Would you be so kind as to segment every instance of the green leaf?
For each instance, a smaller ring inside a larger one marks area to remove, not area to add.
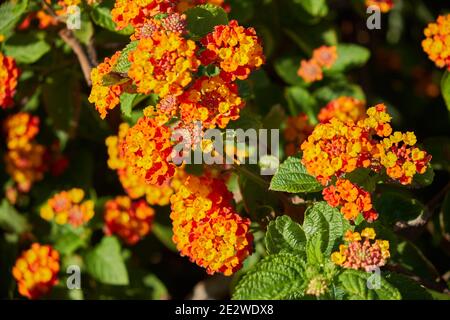
[[[318,266],[323,264],[324,260],[324,255],[322,252],[322,248],[324,247],[323,243],[323,239],[319,233],[317,233],[313,235],[313,236],[309,238],[307,242],[306,249],[307,260],[309,265],[314,265]]]
[[[129,80],[129,78],[123,77],[119,74],[114,72],[110,72],[112,73],[105,74],[102,79],[102,85],[105,86],[110,86],[123,84]]]
[[[386,273],[384,276],[387,281],[396,288],[398,289],[400,293],[403,300],[431,300],[432,298],[431,294],[422,286],[412,279],[401,274],[395,273]]]
[[[269,255],[259,262],[254,268],[244,275],[237,285],[232,298],[238,300],[263,300],[291,299],[303,296],[304,276],[304,269],[302,260],[296,255],[285,252],[273,255]]]
[[[84,44],[88,44],[90,41],[94,33],[94,28],[92,23],[89,17],[89,15],[84,12],[81,15],[81,28],[79,29],[73,30],[73,32],[75,36],[80,42]]]
[[[178,252],[176,247],[172,239],[173,235],[173,232],[170,226],[165,225],[157,222],[153,222],[152,232],[158,240],[162,243],[169,249],[174,252]]]
[[[366,48],[358,45],[352,44],[339,44],[337,47],[337,59],[333,66],[329,69],[324,70],[325,73],[342,73],[350,69],[360,67],[366,64],[370,57],[370,51]]]
[[[375,201],[375,207],[379,213],[381,218],[389,223],[392,223],[396,221],[408,221],[418,217],[424,213],[426,209],[424,205],[420,201],[416,200],[405,194],[393,191],[387,191],[382,193]]]
[[[279,217],[275,220],[271,221],[268,226],[265,241],[266,247],[269,254],[275,254],[284,251],[301,254],[305,253],[306,238],[305,234],[300,225],[292,220],[289,216],[284,215]]]
[[[131,117],[132,111],[134,104],[134,102],[138,96],[138,94],[127,93],[123,93],[120,97],[120,106],[122,114],[127,117]]]
[[[228,20],[227,13],[220,7],[215,5],[209,4],[205,4],[188,9],[185,13],[187,17],[187,28],[193,38],[197,40],[203,37],[209,33],[213,31],[214,27],[218,25],[228,25]]]
[[[303,226],[303,230],[304,230],[308,240],[318,234],[320,235],[322,244],[322,250],[326,256],[330,255],[333,250],[341,240],[346,230],[350,228],[349,221],[345,220],[339,210],[330,206],[325,202],[318,202],[307,209]]]
[[[129,35],[133,33],[133,27],[129,26],[121,30],[116,30],[116,25],[112,19],[111,10],[114,4],[114,1],[108,0],[101,3],[97,5],[95,5],[91,11],[91,18],[93,19],[94,23],[110,31],[124,35]]]
[[[275,60],[274,65],[275,70],[280,77],[288,84],[293,85],[306,86],[306,84],[302,78],[297,74],[297,72],[300,66],[301,56],[284,56],[286,57],[281,57]]]
[[[39,60],[45,54],[50,51],[50,46],[45,40],[41,39],[35,34],[16,34],[7,41],[4,46],[5,54],[14,58],[18,63],[31,64]]]
[[[392,257],[391,259],[393,263],[401,264],[403,268],[425,279],[432,281],[439,277],[439,273],[434,266],[422,252],[414,243],[408,241],[404,241],[399,243],[394,247],[392,249]]]
[[[20,214],[6,199],[2,199],[0,206],[0,228],[8,232],[11,232],[19,234],[29,229],[28,223],[25,217]]]
[[[127,73],[130,67],[131,67],[131,63],[128,58],[129,57],[129,53],[133,51],[137,48],[138,42],[139,41],[132,41],[122,50],[120,55],[115,66],[114,66],[112,70],[113,72],[122,73]]]
[[[323,189],[322,185],[312,176],[307,173],[306,169],[299,158],[295,157],[290,157],[282,163],[279,167],[276,173],[272,179],[270,186],[270,190],[277,191],[293,193],[302,193],[317,192]]]
[[[314,91],[313,95],[316,100],[320,106],[325,106],[329,102],[342,96],[353,97],[362,101],[366,100],[365,94],[360,86],[346,82],[333,82],[331,85],[323,86],[315,91]]]
[[[318,123],[316,115],[318,112],[319,107],[317,101],[314,96],[310,94],[308,90],[302,87],[297,86],[293,87],[286,88],[286,98],[292,115],[296,115],[303,111],[308,117],[310,122],[314,125]]]
[[[54,247],[60,254],[65,255],[69,255],[76,251],[79,248],[85,244],[85,240],[84,235],[79,232],[75,232],[75,230],[72,230],[64,230],[58,233],[55,237],[54,243]]]
[[[87,272],[95,279],[104,284],[117,285],[129,285],[129,280],[128,273],[121,254],[121,247],[119,241],[114,237],[104,237],[101,242],[87,253],[85,257],[85,263]]]
[[[441,91],[448,110],[450,111],[450,73],[447,69],[444,74],[441,81]]]
[[[294,3],[297,3],[301,5],[308,14],[315,17],[322,17],[326,16],[328,12],[328,8],[326,0],[293,0]]]
[[[378,279],[380,287],[379,289],[369,289],[368,285],[368,281],[371,276],[376,277],[376,275],[371,273],[361,271],[353,270],[345,270],[339,277],[339,281],[351,300],[400,300],[401,296],[400,292],[388,282],[380,275]]]
[[[347,179],[353,183],[358,185],[359,186],[370,193],[374,192],[376,188],[376,184],[380,181],[381,181],[381,177],[376,173],[369,169],[365,168],[359,168],[350,173],[346,174],[345,177]]]
[[[415,187],[425,187],[430,185],[433,183],[434,177],[435,176],[434,169],[429,165],[425,173],[421,174],[417,174],[413,177],[413,181],[412,185]]]
[[[19,21],[22,15],[25,11],[28,5],[28,0],[20,0],[16,1],[9,1],[5,2],[0,5],[0,35],[4,35],[6,39],[10,36],[16,25]]]

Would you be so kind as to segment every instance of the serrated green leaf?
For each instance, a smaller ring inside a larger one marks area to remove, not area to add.
[[[8,232],[11,232],[19,234],[29,229],[28,223],[25,217],[23,216],[12,206],[9,203],[6,199],[3,199],[0,204],[0,228]]]
[[[388,273],[384,274],[384,278],[392,285],[399,290],[400,294],[401,294],[402,300],[431,300],[432,298],[431,294],[422,286],[415,281],[401,274],[388,272]]]
[[[131,117],[133,105],[135,100],[138,95],[139,94],[123,93],[120,97],[120,106],[122,114],[127,117]]]
[[[339,281],[351,300],[401,300],[401,293],[380,275],[378,276],[375,274],[362,271],[352,270],[345,270],[339,277]],[[379,288],[369,289],[368,281],[372,277],[379,277],[375,281],[379,281]]]
[[[20,0],[16,1],[9,1],[5,2],[0,5],[0,35],[4,35],[6,39],[10,36],[16,25],[19,21],[22,15],[25,11],[28,5],[28,0]]]
[[[341,73],[349,70],[350,69],[360,67],[366,64],[370,57],[370,50],[364,47],[354,44],[339,44],[337,47],[337,54],[338,56],[336,61],[330,69],[324,69],[325,74],[330,73]]]
[[[39,38],[35,35],[31,34],[16,34],[7,41],[4,46],[5,54],[14,58],[18,63],[31,64],[39,60],[45,54],[50,51],[50,45],[45,42],[45,40]]]
[[[89,251],[88,252],[85,257],[85,264],[87,272],[95,279],[101,283],[113,285],[129,285],[129,280],[128,273],[121,254],[121,247],[119,241],[114,237],[104,237],[99,244]]]
[[[279,167],[276,173],[272,179],[270,186],[270,190],[277,191],[293,193],[302,193],[317,192],[323,189],[322,185],[312,176],[307,173],[306,169],[299,158],[295,157],[290,157],[282,163]]]
[[[131,67],[131,63],[128,58],[129,57],[129,53],[133,51],[137,48],[138,42],[139,41],[132,41],[122,50],[120,55],[115,66],[114,66],[112,70],[113,72],[122,73],[127,73],[130,67]]]
[[[286,98],[288,102],[292,115],[296,115],[302,112],[306,113],[310,122],[313,124],[317,124],[317,119],[316,115],[318,112],[319,106],[314,96],[310,94],[308,90],[304,88],[299,86],[291,87],[286,89]]]
[[[187,17],[187,28],[191,36],[195,39],[199,39],[213,31],[214,27],[218,25],[228,25],[228,19],[227,14],[224,9],[218,6],[210,4],[205,4],[188,9],[185,13]]]
[[[233,299],[238,300],[291,299],[303,296],[304,276],[304,268],[301,259],[296,255],[289,253],[284,252],[273,255],[269,255],[259,262],[254,268],[244,275],[237,285],[233,294]]]
[[[322,252],[322,248],[324,247],[323,240],[324,240],[320,233],[316,233],[309,238],[307,242],[306,249],[307,262],[311,265],[321,265],[324,261],[324,255]]]
[[[300,225],[292,220],[290,217],[285,215],[277,218],[269,223],[265,239],[266,248],[269,254],[274,254],[284,251],[293,253],[304,254],[306,242],[306,236]]]
[[[97,5],[95,5],[91,11],[91,17],[94,23],[110,31],[124,35],[129,35],[133,33],[134,29],[130,26],[127,27],[121,30],[116,30],[116,25],[112,19],[111,10],[115,2],[111,0],[107,0]]]
[[[450,73],[447,69],[442,77],[441,82],[441,89],[442,95],[446,104],[447,108],[449,111],[450,113]]]
[[[344,219],[339,210],[330,206],[325,202],[319,202],[308,208],[305,214],[305,218],[303,226],[303,230],[304,230],[308,240],[318,234],[320,235],[322,244],[322,250],[325,256],[329,256],[334,248],[335,248],[342,238],[346,230],[350,229],[350,225],[348,221]]]

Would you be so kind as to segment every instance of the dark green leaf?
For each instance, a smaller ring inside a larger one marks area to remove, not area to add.
[[[23,216],[12,206],[9,203],[6,199],[3,199],[0,204],[0,228],[8,232],[11,232],[19,234],[29,229],[28,223],[25,217]]]
[[[218,25],[224,25],[228,24],[228,19],[227,14],[221,7],[209,4],[205,4],[187,10],[185,13],[187,17],[187,28],[194,39],[199,39],[213,31],[214,27]]]
[[[32,64],[40,59],[45,54],[50,51],[50,45],[45,42],[45,40],[40,38],[35,35],[31,34],[17,34],[13,36],[5,43],[4,48],[6,55],[13,57],[18,63]]]
[[[306,113],[311,124],[317,124],[317,119],[316,115],[318,112],[319,106],[314,96],[310,94],[308,90],[302,87],[296,86],[287,88],[286,92],[286,96],[292,115],[296,115],[302,112]]]
[[[304,232],[299,224],[293,221],[290,217],[285,215],[277,218],[277,219],[270,222],[268,226],[265,238],[266,247],[269,254],[274,254],[283,251],[294,253],[305,254],[306,237]]]
[[[358,45],[352,44],[339,44],[337,47],[337,53],[338,57],[336,61],[333,66],[329,69],[325,69],[325,73],[339,73],[347,71],[353,68],[360,67],[366,64],[370,57],[370,51],[366,48]]]

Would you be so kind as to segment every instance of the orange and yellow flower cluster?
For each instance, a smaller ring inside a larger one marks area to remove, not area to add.
[[[137,87],[137,91],[144,94],[155,93],[162,97],[173,94],[177,96],[183,93],[183,89],[191,82],[193,78],[192,73],[196,71],[200,63],[195,55],[197,47],[194,41],[183,38],[179,33],[169,32],[154,32],[150,37],[139,40],[136,50],[130,53],[129,58],[131,65],[127,75],[132,79]]]
[[[250,220],[240,217],[231,205],[232,194],[228,191],[224,182],[214,178],[189,176],[172,197],[171,204],[172,211],[170,216],[173,222],[173,240],[181,254],[189,257],[191,261],[206,269],[209,274],[219,272],[225,275],[230,275],[238,270],[242,265],[243,260],[251,253],[253,238],[249,231],[250,225]]]
[[[325,107],[321,109],[318,115],[318,120],[322,123],[327,123],[335,118],[342,122],[352,121],[356,122],[365,118],[366,117],[365,108],[365,103],[355,98],[351,97],[342,96],[328,103]]]
[[[135,126],[131,127],[122,141],[119,145],[120,153],[127,166],[131,167],[136,175],[144,178],[148,184],[161,186],[174,176],[176,166],[170,160],[172,154],[173,148],[171,140],[171,136],[172,132],[170,128],[161,123],[157,118],[146,115],[138,120]]]
[[[56,194],[43,205],[40,210],[40,217],[48,221],[53,221],[58,224],[61,225],[69,224],[75,227],[79,227],[85,224],[93,218],[94,214],[94,202],[90,200],[83,201],[85,194],[83,190],[75,188],[70,190],[61,192]]]
[[[120,124],[118,136],[111,136],[106,139],[106,144],[108,148],[108,156],[109,154],[108,164],[109,168],[117,171],[118,176],[123,188],[131,199],[138,199],[145,196],[147,203],[151,205],[157,205],[164,206],[170,204],[170,198],[174,191],[180,183],[184,176],[184,172],[181,168],[177,168],[174,176],[168,181],[159,186],[153,185],[146,182],[145,178],[139,175],[135,174],[133,168],[129,166],[127,166],[120,152],[119,147],[124,141],[130,127],[127,123]]]
[[[6,109],[12,106],[14,102],[13,100],[16,90],[18,78],[20,73],[13,58],[5,56],[0,52],[0,108]]]
[[[104,214],[105,228],[105,233],[108,235],[116,234],[125,241],[128,245],[134,245],[150,232],[155,212],[144,200],[133,201],[128,196],[119,196],[106,202]]]
[[[434,61],[437,67],[442,68],[447,67],[448,70],[450,70],[450,14],[438,17],[437,21],[428,25],[424,32],[426,39],[422,41],[422,46],[424,50],[428,55],[431,60]]]
[[[343,122],[333,118],[329,123],[321,124],[315,127],[314,131],[302,145],[303,155],[302,161],[309,173],[313,175],[325,186],[333,176],[340,177],[346,173],[350,173],[357,168],[370,168],[378,172],[383,166],[390,177],[404,184],[410,184],[415,173],[424,173],[431,158],[423,151],[412,146],[417,142],[414,133],[397,133],[392,134],[391,119],[384,105],[380,104],[367,110],[367,117],[356,122],[352,121]]]
[[[28,192],[33,184],[37,181],[42,180],[45,172],[48,168],[45,158],[46,154],[46,147],[35,142],[34,139],[39,131],[39,118],[23,112],[9,116],[4,123],[4,129],[6,133],[8,150],[5,156],[6,168],[7,173],[10,175],[17,185],[18,189],[22,192]]]
[[[16,280],[18,285],[18,290],[21,295],[31,299],[37,299],[42,296],[49,293],[52,288],[58,281],[58,275],[60,268],[59,253],[51,247],[47,245],[42,245],[38,243],[34,243],[29,250],[27,250],[18,258],[12,271],[13,276]]]
[[[394,0],[366,0],[366,5],[367,7],[374,6],[378,7],[382,13],[386,13],[393,9],[394,5]]]
[[[311,83],[317,81],[323,80],[323,69],[328,69],[332,67],[338,58],[337,49],[335,46],[321,46],[313,51],[313,55],[311,59],[307,60],[302,60],[299,67],[297,74],[307,83]]]
[[[345,179],[338,179],[334,185],[331,185],[323,190],[323,195],[328,204],[333,207],[340,207],[340,210],[346,220],[354,221],[361,212],[367,222],[372,222],[378,218],[378,214],[373,207],[371,197],[369,193],[358,186]]]
[[[376,268],[384,266],[390,256],[389,247],[389,241],[376,239],[376,234],[373,228],[365,228],[361,233],[348,230],[344,237],[346,244],[341,244],[339,247],[339,251],[332,253],[331,260],[337,265],[347,268],[356,270],[361,269],[368,272],[372,271]]]

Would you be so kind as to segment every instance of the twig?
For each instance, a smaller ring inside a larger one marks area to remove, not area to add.
[[[92,82],[91,81],[90,74],[93,67],[89,59],[78,40],[74,37],[72,32],[67,29],[63,29],[59,31],[60,38],[61,37],[67,45],[69,45],[76,55],[78,59],[83,72],[84,77],[88,85],[91,86]]]

